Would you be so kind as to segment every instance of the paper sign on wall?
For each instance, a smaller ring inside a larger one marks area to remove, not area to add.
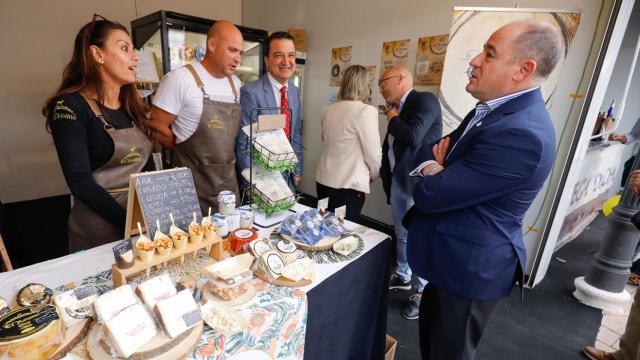
[[[351,65],[352,46],[346,46],[348,47],[334,48],[332,49],[330,75],[330,86],[340,86],[340,85],[344,71]]]
[[[403,40],[384,42],[382,46],[380,74],[381,75],[386,71],[396,66],[407,66],[409,47],[410,43],[410,39]]]
[[[376,75],[377,77],[376,68],[378,68],[374,65],[365,66],[365,67],[367,71],[370,93],[368,99],[364,102],[370,105],[373,105],[373,92],[372,90],[374,85],[376,81]]]
[[[444,65],[444,61],[449,38],[448,34],[426,37],[422,37],[418,39],[414,77],[414,85],[421,85],[426,86],[437,85],[441,83],[442,73]]]

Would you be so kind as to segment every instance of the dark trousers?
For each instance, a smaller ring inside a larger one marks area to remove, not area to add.
[[[333,211],[338,207],[346,205],[346,219],[353,222],[357,222],[361,211],[365,201],[365,193],[351,189],[337,189],[323,185],[317,182],[316,182],[318,199],[329,198],[328,210]]]
[[[473,300],[449,292],[429,282],[424,289],[420,305],[419,326],[420,347],[423,360],[474,360],[476,350],[488,322],[498,305],[501,299],[491,300]]]

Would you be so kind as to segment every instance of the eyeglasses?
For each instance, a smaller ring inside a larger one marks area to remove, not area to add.
[[[400,77],[402,77],[402,74],[397,74],[399,75],[392,76],[382,79],[379,80],[378,83],[379,88],[383,88],[384,86],[384,82],[393,78]]]

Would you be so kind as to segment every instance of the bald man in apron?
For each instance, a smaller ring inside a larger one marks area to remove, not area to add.
[[[207,36],[207,51],[203,60],[171,71],[162,80],[153,102],[149,127],[155,130],[155,136],[166,149],[174,149],[173,165],[191,168],[201,209],[205,214],[210,206],[214,212],[218,211],[217,194],[225,189],[236,193],[236,202],[239,203],[239,193],[235,167],[236,160],[234,150],[237,136],[240,129],[241,115],[239,101],[240,80],[233,73],[240,63],[243,52],[243,38],[237,27],[228,21],[218,21],[210,29]]]

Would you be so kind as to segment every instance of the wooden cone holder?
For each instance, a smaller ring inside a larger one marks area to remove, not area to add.
[[[147,277],[152,267],[161,264],[165,264],[170,261],[175,259],[179,259],[182,265],[185,255],[192,254],[195,259],[198,250],[205,248],[210,248],[209,255],[217,261],[221,260],[222,246],[222,238],[216,234],[213,239],[203,239],[198,245],[188,241],[185,249],[179,250],[174,247],[169,254],[161,255],[156,252],[150,262],[142,262],[137,256],[134,260],[134,264],[130,267],[123,269],[119,268],[116,263],[112,264],[112,277],[114,288],[127,284],[128,279],[134,275],[146,271]]]

